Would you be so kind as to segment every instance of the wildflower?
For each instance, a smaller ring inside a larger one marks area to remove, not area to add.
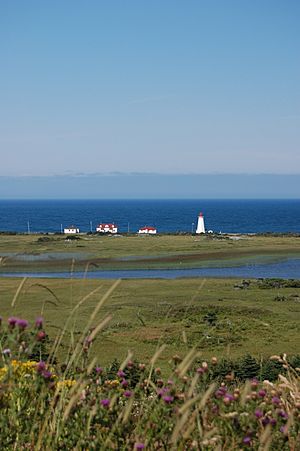
[[[263,426],[267,426],[270,422],[270,419],[268,417],[264,417],[262,420],[262,422]]]
[[[20,330],[25,330],[28,326],[28,321],[23,319],[18,319],[16,322],[16,324]]]
[[[140,370],[143,370],[141,371],[145,370],[146,366],[144,363],[139,363],[139,365],[138,365]]]
[[[280,427],[280,432],[281,432],[286,435],[288,433],[288,429],[286,425]]]
[[[46,370],[46,363],[43,361],[41,361],[37,363],[36,368],[37,372],[40,373],[41,373]]]
[[[174,383],[174,381],[170,379],[167,381],[168,386],[169,385],[173,385]]]
[[[165,395],[167,396],[163,396],[163,398],[162,398],[165,403],[168,404],[172,403],[174,401],[174,397],[170,395]]]
[[[156,375],[161,374],[161,370],[158,366],[155,370],[155,374],[158,374]]]
[[[278,416],[279,416],[284,419],[288,419],[288,415],[287,412],[283,411],[285,410],[281,410],[278,412]]]
[[[95,370],[95,371],[97,374],[101,374],[103,371],[104,370],[100,367],[96,367]]]
[[[218,363],[218,359],[216,357],[212,357],[211,359],[211,363],[214,365],[216,365]]]
[[[134,364],[134,362],[130,360],[127,362],[127,368],[130,368],[128,369],[133,368]]]
[[[226,393],[224,397],[223,396],[223,400],[224,404],[228,405],[235,399],[233,395],[229,393]]]
[[[264,389],[260,389],[258,392],[258,396],[261,398],[264,398],[266,395],[266,391]]]
[[[39,330],[36,335],[36,340],[38,341],[42,341],[46,338],[46,334],[43,330]]]
[[[117,373],[117,376],[121,378],[124,378],[125,376],[125,372],[121,370],[120,369]]]
[[[132,396],[132,392],[128,390],[124,391],[123,395],[127,398],[130,398]]]
[[[9,348],[5,348],[2,352],[3,355],[6,356],[10,356],[11,354],[11,350]]]
[[[273,404],[278,405],[280,404],[280,399],[276,396],[274,396],[271,401],[272,401]]]
[[[196,370],[198,374],[204,374],[205,371],[204,368],[200,367],[198,368],[196,369],[198,370]]]
[[[53,377],[52,373],[48,370],[43,370],[45,371],[42,371],[41,375],[42,375],[44,379],[48,380],[52,378]]]
[[[43,325],[43,317],[37,317],[35,321],[35,327],[39,329],[41,329]]]
[[[251,445],[251,437],[247,436],[245,438],[244,436],[243,443],[245,445]]]
[[[127,387],[129,383],[128,382],[126,379],[123,379],[121,383],[121,384],[123,388]]]
[[[14,329],[16,324],[18,320],[19,319],[15,317],[11,317],[9,318],[8,319],[8,324],[11,329]]]
[[[258,419],[263,417],[263,413],[260,409],[256,409],[255,412],[256,419],[257,417]]]
[[[100,402],[100,404],[104,407],[109,407],[110,403],[110,400],[108,399],[102,399]]]
[[[257,378],[253,378],[251,381],[251,387],[254,388],[258,386],[258,382]]]
[[[277,424],[277,420],[273,418],[270,419],[270,423],[273,427],[274,426]]]
[[[142,443],[135,443],[134,448],[138,450],[141,450],[145,448],[145,445]]]

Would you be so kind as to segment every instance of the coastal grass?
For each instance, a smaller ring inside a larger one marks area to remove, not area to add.
[[[63,235],[14,235],[0,234],[0,272],[31,271],[70,271],[71,267],[76,271],[83,271],[89,264],[89,271],[97,270],[122,269],[192,268],[204,266],[219,266],[231,264],[241,265],[250,262],[260,262],[275,261],[294,256],[300,256],[300,238],[296,236],[271,236],[249,235],[216,236],[174,235],[141,236],[133,235],[112,236],[90,235],[80,235],[78,240],[69,240]]]
[[[134,350],[135,355],[139,360],[150,359],[160,345],[164,343],[165,347],[157,362],[164,368],[173,354],[185,355],[193,347],[207,359],[213,356],[237,358],[249,353],[259,358],[284,352],[288,349],[290,354],[297,354],[299,350],[300,322],[300,287],[262,289],[259,281],[251,281],[244,284],[239,280],[229,279],[177,279],[173,280],[149,279],[147,280],[122,280],[98,312],[94,315],[91,328],[95,327],[109,316],[111,320],[101,335],[95,338],[92,354],[101,364],[106,364],[115,359],[122,361],[130,351]],[[74,279],[35,279],[1,278],[0,283],[1,315],[5,317],[11,315],[26,317],[30,322],[40,315],[45,316],[48,335],[52,341],[64,328],[67,339],[60,342],[57,353],[61,362],[74,351],[73,347],[81,336],[88,321],[98,302],[114,282],[108,280]]]

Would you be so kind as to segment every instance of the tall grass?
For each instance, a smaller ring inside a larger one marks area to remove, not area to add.
[[[138,449],[161,450],[232,450],[236,449],[279,450],[300,450],[300,393],[299,368],[293,368],[289,363],[287,355],[271,357],[282,366],[282,373],[276,382],[252,380],[240,381],[231,370],[222,377],[214,378],[214,369],[218,363],[216,357],[209,361],[201,361],[201,354],[194,348],[182,358],[175,354],[169,363],[169,371],[163,374],[156,362],[164,348],[164,344],[160,344],[149,362],[137,362],[131,352],[123,362],[103,368],[89,355],[96,335],[101,334],[110,320],[110,316],[104,316],[99,323],[95,323],[98,313],[120,282],[115,282],[99,300],[86,325],[66,361],[60,363],[57,351],[61,342],[67,340],[67,331],[82,304],[98,293],[98,289],[83,297],[73,309],[62,330],[53,342],[49,342],[42,317],[30,326],[25,319],[11,317],[2,321],[0,339],[1,357],[0,380],[0,441],[2,449],[15,450],[129,450]],[[13,307],[21,293],[24,281],[13,298]]]

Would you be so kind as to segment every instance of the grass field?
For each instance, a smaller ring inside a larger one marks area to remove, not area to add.
[[[129,350],[133,351],[136,358],[148,360],[161,343],[167,345],[160,362],[162,366],[174,354],[185,354],[190,347],[195,347],[202,352],[204,357],[214,356],[235,358],[248,353],[257,356],[267,356],[284,352],[296,355],[299,351],[300,321],[300,288],[281,288],[261,289],[258,282],[253,281],[249,286],[242,289],[241,281],[214,279],[205,280],[197,279],[178,279],[174,280],[123,280],[102,307],[94,321],[94,327],[108,314],[112,314],[112,319],[102,334],[97,338],[93,351],[101,364],[109,363],[115,358],[122,360]],[[70,321],[66,338],[62,343],[59,353],[61,359],[73,350],[69,346],[70,340],[76,342],[98,302],[113,283],[112,281],[46,279],[48,280],[26,279],[12,309],[11,304],[20,283],[20,279],[5,279],[0,280],[1,315],[5,318],[11,315],[20,316],[32,321],[41,314],[46,318],[46,328],[52,340],[62,330],[72,310],[77,303],[94,290],[98,290],[84,301]]]
[[[98,269],[115,269],[182,268],[208,266],[232,263],[241,264],[251,261],[276,260],[291,256],[300,256],[300,238],[287,236],[252,236],[230,237],[194,236],[188,235],[182,236],[172,235],[144,236],[111,236],[81,235],[78,240],[68,241],[64,236],[56,235],[49,236],[33,235],[0,235],[0,272],[23,271],[57,271],[70,270],[74,257],[75,261],[75,270],[82,270],[90,263],[89,270]]]

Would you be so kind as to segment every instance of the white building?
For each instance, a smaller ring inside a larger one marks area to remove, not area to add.
[[[149,226],[145,226],[145,227],[139,229],[138,233],[141,234],[155,234],[157,233],[157,229],[154,227]]]
[[[198,222],[196,232],[196,234],[206,233],[205,232],[204,218],[203,215],[200,211],[198,218]]]
[[[80,233],[79,227],[78,229],[77,227],[73,225],[68,228],[64,228],[64,234],[75,234]]]
[[[118,229],[116,225],[111,223],[100,223],[96,228],[96,232],[103,233],[107,233],[116,234],[118,231]]]

